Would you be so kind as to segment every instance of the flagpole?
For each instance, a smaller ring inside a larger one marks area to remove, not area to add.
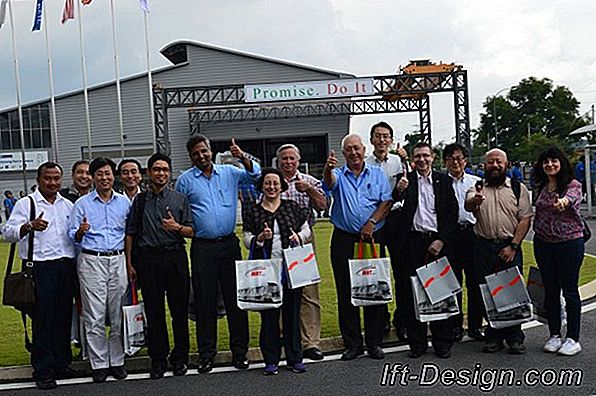
[[[117,96],[118,112],[119,116],[120,138],[120,145],[121,159],[125,159],[124,150],[124,134],[123,119],[122,108],[121,91],[120,82],[119,63],[118,52],[117,39],[114,7],[113,0],[110,0],[110,7],[112,23],[113,46],[114,52],[114,62],[116,85]]]
[[[148,26],[148,16],[146,11],[143,11],[144,21],[144,30],[145,36],[146,52],[147,74],[148,80],[149,100],[151,120],[151,125],[153,148],[153,152],[157,152],[157,140],[155,126],[154,102],[153,95],[153,87],[151,67],[150,50],[150,44]]]
[[[44,4],[43,10],[44,28],[44,32],[47,55],[48,68],[51,111],[52,120],[51,124],[52,138],[52,143],[54,158],[54,162],[59,162],[58,155],[58,130],[56,113],[54,88],[53,73],[51,50],[49,43],[49,26],[47,20],[46,7]]]
[[[88,92],[87,86],[88,84],[87,79],[87,75],[84,44],[84,40],[82,32],[82,22],[83,16],[82,14],[79,0],[76,0],[77,7],[77,11],[79,15],[78,22],[79,37],[81,60],[81,64],[83,83],[83,88],[85,111],[86,119],[87,135],[88,157],[89,161],[93,158],[92,151],[91,128],[89,107]]]
[[[15,37],[15,32],[13,16],[12,4],[10,0],[8,0],[9,17],[11,28],[12,45],[14,64],[16,88],[17,100],[17,107],[19,122],[21,149],[22,168],[22,172],[24,187],[24,191],[28,192],[26,166],[25,145],[22,108],[21,99],[21,92],[18,59]]]

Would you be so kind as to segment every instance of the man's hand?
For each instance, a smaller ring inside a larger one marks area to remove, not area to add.
[[[499,253],[499,258],[503,261],[507,263],[508,263],[512,262],[515,256],[516,252],[511,246],[505,246]]]
[[[405,176],[401,176],[403,177],[398,181],[397,188],[400,193],[404,192],[408,187],[409,186],[409,182],[407,178]]]
[[[136,281],[136,277],[137,277],[136,271],[132,265],[127,265],[127,273],[129,281],[132,282]]]
[[[30,226],[31,224],[31,229],[35,231],[43,231],[47,229],[49,222],[42,218],[44,214],[43,210],[39,216],[39,217],[32,221],[31,220]]]
[[[444,241],[437,239],[430,244],[427,250],[429,254],[435,257],[439,255],[444,245]]]
[[[361,230],[361,238],[364,240],[372,240],[373,235],[375,226],[371,221],[367,221]]]
[[[82,239],[84,235],[88,232],[91,227],[91,225],[89,224],[86,216],[84,216],[78,230],[77,229],[77,234],[79,238],[79,242]]]
[[[339,160],[336,158],[334,150],[331,150],[327,159],[326,164],[325,166],[329,169],[333,169],[337,167],[339,164]]]
[[[302,192],[306,192],[314,187],[308,182],[300,178],[300,176],[299,175],[297,179],[295,182],[295,187],[297,191]]]
[[[407,151],[403,148],[398,146],[396,150],[397,155],[403,160],[401,161],[407,161],[408,157],[408,155]]]
[[[244,159],[244,153],[236,143],[235,140],[235,138],[233,138],[232,137],[231,142],[229,149],[233,157],[242,159],[243,157]]]
[[[167,213],[166,217],[162,220],[162,227],[167,231],[177,232],[180,230],[181,226],[176,221],[169,208],[167,208]]]

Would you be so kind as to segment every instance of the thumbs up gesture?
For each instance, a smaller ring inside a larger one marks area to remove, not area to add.
[[[265,221],[263,231],[258,235],[257,240],[260,242],[262,242],[267,239],[272,239],[273,237],[273,232],[266,222]]]
[[[84,215],[81,223],[77,232],[77,239],[80,241],[85,234],[86,233],[88,232],[91,227],[90,223],[89,225],[86,215],[85,217]]]
[[[314,187],[307,181],[298,176],[296,181],[295,182],[295,187],[297,191],[301,192],[305,192]]]
[[[331,150],[327,159],[326,165],[329,169],[333,169],[339,165],[339,160],[336,158],[334,150]]]
[[[42,211],[38,217],[30,223],[31,227],[34,231],[43,231],[47,229],[49,222],[44,219],[43,218],[44,212]]]
[[[397,187],[397,188],[399,192],[403,192],[404,191],[408,188],[409,182],[409,181],[405,175],[404,174],[398,182]]]
[[[179,231],[180,229],[180,224],[177,223],[169,207],[167,208],[166,209],[166,215],[162,220],[162,227],[167,231]]]
[[[244,157],[244,153],[236,143],[235,138],[232,138],[231,141],[229,149],[233,157],[238,158],[242,158]]]
[[[291,227],[291,235],[289,238],[290,244],[293,246],[299,245],[301,243],[301,239],[299,235],[295,233],[295,232]]]

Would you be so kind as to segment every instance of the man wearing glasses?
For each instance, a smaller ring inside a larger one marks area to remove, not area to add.
[[[461,285],[464,270],[466,275],[466,284],[468,299],[468,334],[471,338],[481,341],[485,339],[481,328],[482,322],[483,306],[478,282],[474,282],[475,276],[473,254],[471,247],[474,243],[474,237],[473,228],[476,223],[476,218],[471,212],[467,212],[464,207],[466,192],[480,181],[479,177],[465,173],[465,169],[468,157],[468,150],[459,143],[448,144],[444,149],[443,158],[449,175],[453,182],[453,187],[458,203],[459,209],[458,222],[456,236],[453,240],[453,247],[450,251],[448,257],[456,276]],[[463,336],[463,313],[453,317],[455,330],[454,339],[459,342]],[[462,293],[458,293],[458,305],[462,308]]]
[[[389,182],[392,192],[397,182],[404,174],[404,167],[402,162],[407,158],[407,153],[405,149],[397,147],[397,155],[389,152],[394,143],[393,134],[393,129],[388,123],[381,121],[371,127],[370,134],[370,142],[374,148],[373,153],[365,158],[365,162],[369,165],[381,167]],[[399,291],[405,289],[402,287],[398,287],[398,259],[396,247],[397,243],[395,236],[397,225],[398,210],[401,206],[401,202],[395,202],[392,207],[390,213],[386,219],[386,223],[383,229],[386,239],[396,282],[397,295],[396,296],[396,308],[393,322],[396,329],[399,340],[406,341],[407,337],[406,327],[404,322],[400,316],[403,311],[402,305],[405,300]],[[387,334],[390,330],[390,315],[385,304],[384,309],[384,333]]]

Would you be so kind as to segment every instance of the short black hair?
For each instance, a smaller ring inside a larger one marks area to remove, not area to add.
[[[452,156],[454,152],[459,150],[465,158],[468,158],[468,151],[466,147],[461,144],[457,143],[452,143],[447,145],[446,145],[443,151],[443,159],[445,159],[450,156]]]
[[[393,130],[391,126],[386,122],[384,121],[382,121],[375,124],[371,127],[370,134],[370,138],[372,139],[374,132],[375,129],[379,127],[385,128],[389,130],[391,136],[393,139]]]
[[[134,163],[137,167],[137,168],[140,173],[142,171],[142,167],[139,161],[135,159],[124,159],[120,161],[117,167],[117,174],[120,175],[122,168],[125,164],[130,163]]]
[[[152,154],[148,159],[147,164],[147,169],[150,170],[155,162],[160,161],[165,161],[168,165],[171,172],[172,166],[172,165],[170,157],[163,153],[159,152]]]
[[[210,142],[207,136],[201,134],[197,134],[192,136],[188,139],[186,145],[187,151],[190,155],[194,146],[200,143],[204,142],[209,149],[211,150]]]
[[[110,159],[106,157],[100,157],[96,158],[91,162],[89,166],[89,171],[93,177],[97,170],[108,165],[109,165],[112,171],[112,173],[116,174],[116,164]]]
[[[79,165],[86,164],[88,165],[89,163],[89,161],[85,160],[77,160],[72,166],[71,170],[73,175],[74,175],[75,172]]]
[[[281,171],[275,168],[265,168],[261,170],[261,175],[258,180],[256,186],[256,190],[262,192],[263,192],[263,185],[265,176],[269,174],[275,174],[279,176],[281,185],[282,192],[286,191],[289,187],[287,182],[284,177]]]
[[[50,161],[43,163],[37,168],[37,178],[39,179],[44,169],[52,169],[57,168],[60,170],[60,174],[63,175],[63,171],[62,167],[58,164],[54,162]]]

